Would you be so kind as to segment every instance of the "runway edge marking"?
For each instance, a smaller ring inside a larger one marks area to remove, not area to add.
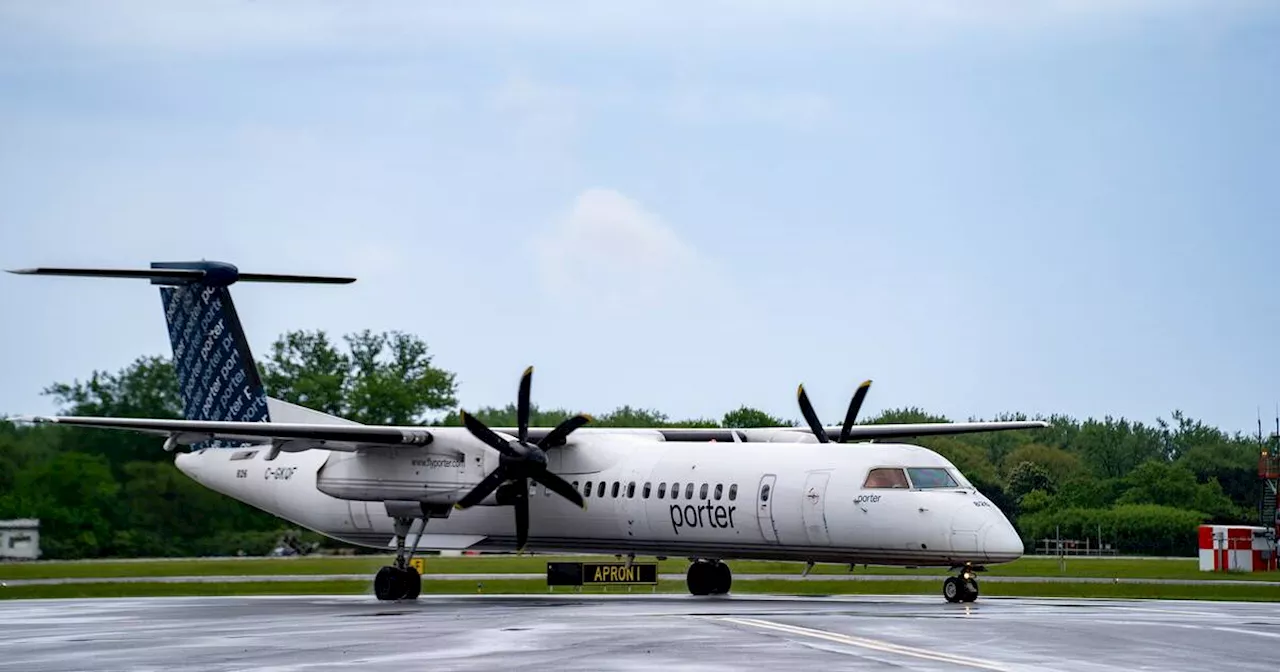
[[[998,663],[962,656],[904,646],[882,641],[827,631],[756,619],[727,617],[722,617],[720,620],[759,629],[764,629],[829,641],[877,651],[972,667],[1000,672],[1009,672],[1010,668],[1005,667]]]

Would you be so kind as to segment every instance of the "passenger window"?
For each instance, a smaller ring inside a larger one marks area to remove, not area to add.
[[[729,491],[729,501],[735,501],[738,487],[736,484],[731,484]]]
[[[720,501],[722,497],[723,491],[723,484],[717,484],[714,491],[714,498],[716,501]]]
[[[863,486],[864,488],[881,489],[909,489],[909,484],[904,470],[900,468],[877,468],[870,471]]]
[[[700,492],[699,497],[702,500],[706,500],[708,496],[708,490],[709,486],[705,483],[703,483],[700,488]]]
[[[665,482],[661,482],[658,487],[657,494],[657,499],[662,499],[665,497],[666,491],[667,486]]]
[[[767,484],[762,487],[761,494],[761,502],[763,503],[768,502],[770,491],[770,486]]]
[[[685,490],[685,499],[693,500],[694,483],[687,483]]]
[[[672,484],[670,498],[673,499],[678,499],[679,497],[680,484],[678,482]]]
[[[606,486],[606,482],[599,482],[597,489],[597,497],[603,498],[605,494]]]
[[[943,468],[907,468],[913,487],[921,489],[938,488],[959,488],[960,486],[947,469]]]
[[[584,491],[583,493],[585,497],[591,497],[593,489],[592,485],[593,485],[591,481],[586,481],[584,487]]]
[[[651,490],[651,482],[645,482],[643,487],[642,496],[645,500],[646,499],[650,498]]]
[[[620,488],[620,482],[613,482],[611,490],[611,497],[616,498],[618,497]]]
[[[626,495],[628,499],[634,498],[636,490],[636,482],[629,482],[627,488]]]

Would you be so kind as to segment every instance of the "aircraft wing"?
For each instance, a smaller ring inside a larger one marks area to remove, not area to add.
[[[425,446],[433,440],[432,433],[424,428],[381,426],[295,423],[203,421],[164,419],[88,417],[84,416],[35,416],[19,418],[19,421],[37,424],[56,424],[85,427],[127,430],[167,437],[166,449],[214,440],[271,443],[288,452],[317,448],[350,452],[364,448],[402,446]]]
[[[850,438],[865,441],[916,437],[1046,428],[1051,425],[1045,421],[992,421],[986,422],[887,424],[854,425],[850,431]],[[739,429],[717,428],[587,428],[578,429],[579,434],[612,433],[660,436],[667,441],[710,441],[727,442],[778,441],[779,434],[797,434],[796,441],[804,441],[804,437],[813,437],[808,427],[780,427]],[[529,435],[532,440],[540,440],[551,430],[544,428],[530,428]],[[839,439],[841,427],[824,427],[830,441]],[[493,428],[497,431],[515,435],[515,428]]]

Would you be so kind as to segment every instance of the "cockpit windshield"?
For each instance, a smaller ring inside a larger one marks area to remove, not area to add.
[[[907,468],[914,489],[942,488],[957,488],[961,487],[947,469],[936,467]]]
[[[908,489],[910,486],[902,468],[877,468],[870,471],[863,485],[864,488],[893,488]]]
[[[863,485],[863,489],[932,489],[965,487],[959,483],[948,469],[937,467],[882,467],[871,469]]]

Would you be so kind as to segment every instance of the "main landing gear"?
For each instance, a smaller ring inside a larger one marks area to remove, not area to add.
[[[971,563],[966,563],[957,576],[949,577],[944,581],[943,590],[944,598],[951,603],[975,601],[979,595],[979,590],[974,571],[981,571],[983,568],[974,568]]]
[[[397,517],[393,519],[396,538],[396,558],[393,566],[384,566],[377,572],[374,582],[374,592],[378,600],[386,601],[418,599],[421,589],[421,578],[417,570],[407,563],[416,550],[416,542],[413,549],[406,552],[405,540],[415,518]],[[422,517],[422,526],[419,531],[418,539],[420,539],[427,520]]]
[[[732,575],[729,566],[717,560],[709,560],[697,559],[692,562],[687,573],[687,586],[692,595],[712,595],[727,594],[730,590],[732,583]]]

